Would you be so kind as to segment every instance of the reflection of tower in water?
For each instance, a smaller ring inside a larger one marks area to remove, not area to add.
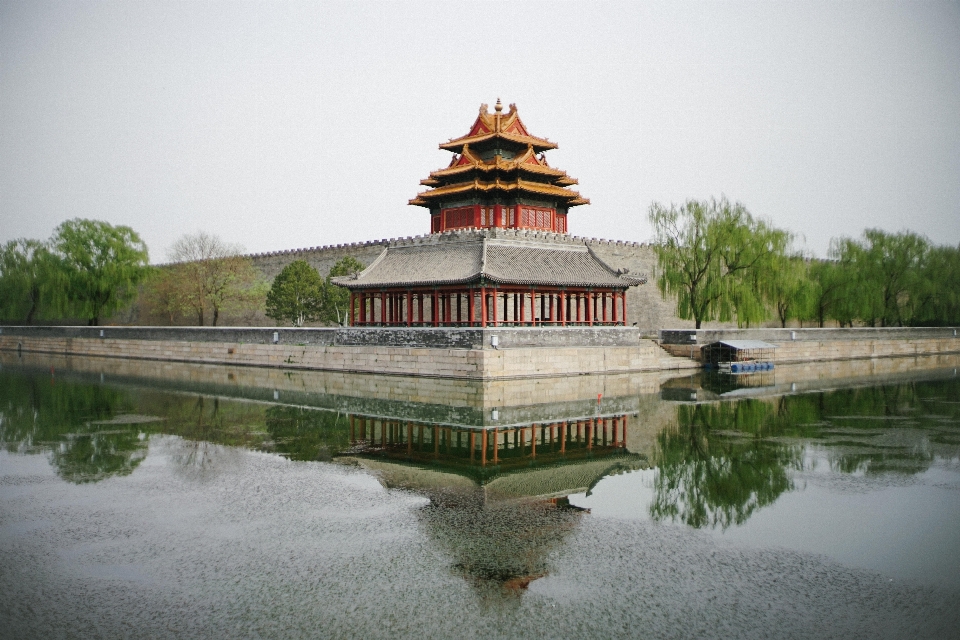
[[[356,415],[350,418],[352,453],[363,466],[375,472],[387,487],[408,489],[427,496],[431,502],[418,513],[426,533],[451,559],[451,570],[469,581],[485,599],[519,593],[534,580],[549,573],[549,559],[583,518],[583,510],[569,504],[568,495],[588,490],[606,475],[646,466],[646,458],[626,450],[627,414],[621,414],[489,427],[450,425]]]
[[[424,532],[451,558],[451,570],[466,579],[483,597],[488,598],[520,593],[533,581],[548,574],[550,569],[549,559],[580,522],[584,510],[570,505],[567,498],[528,499],[497,501],[487,499],[482,488],[444,491],[432,490],[427,492],[431,502],[418,513]]]

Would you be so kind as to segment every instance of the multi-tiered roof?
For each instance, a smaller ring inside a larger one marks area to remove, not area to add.
[[[505,114],[499,99],[492,114],[486,104],[481,105],[479,114],[468,134],[439,145],[440,149],[452,151],[454,155],[448,167],[430,173],[420,184],[432,188],[420,193],[408,203],[429,208],[434,219],[431,231],[438,232],[457,228],[484,227],[526,228],[566,233],[566,213],[570,207],[590,203],[570,186],[578,183],[564,171],[551,167],[545,157],[545,152],[558,147],[556,143],[530,134],[519,116],[515,105],[511,104]]]
[[[547,164],[543,154],[558,145],[529,134],[512,104],[505,115],[498,99],[493,115],[484,104],[468,134],[439,146],[456,154],[449,167],[431,173],[421,184],[431,187],[409,203],[431,209],[431,236],[391,242],[371,265],[359,273],[332,279],[334,283],[350,290],[349,324],[357,326],[508,326],[627,325],[627,288],[645,283],[647,278],[631,276],[626,269],[615,269],[603,261],[584,241],[567,235],[566,215],[570,207],[589,202],[569,187],[577,181]]]

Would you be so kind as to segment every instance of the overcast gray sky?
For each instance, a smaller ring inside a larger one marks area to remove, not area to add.
[[[653,236],[645,215],[650,203],[724,195],[804,238],[806,249],[823,256],[831,236],[858,235],[867,227],[916,230],[940,244],[960,244],[960,2],[302,2],[51,2],[0,0],[0,242],[21,236],[45,239],[62,220],[83,216],[131,226],[142,235],[157,263],[180,234],[204,230],[258,252],[427,233],[427,211],[406,205],[430,171],[447,165],[450,157],[437,143],[467,133],[481,102],[515,103],[530,132],[560,143],[547,160],[577,178],[591,205],[572,210],[569,228],[576,235],[643,241]]]

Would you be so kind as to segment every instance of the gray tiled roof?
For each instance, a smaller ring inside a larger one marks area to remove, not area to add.
[[[722,340],[718,343],[740,350],[749,349],[776,349],[777,345],[758,340]]]
[[[557,243],[490,237],[484,234],[464,234],[422,243],[399,243],[388,246],[372,264],[357,275],[335,278],[334,283],[353,289],[407,286],[429,286],[473,283],[483,278],[488,282],[504,284],[592,287],[625,287],[645,283],[647,278],[627,275],[613,270],[601,260],[584,243]]]

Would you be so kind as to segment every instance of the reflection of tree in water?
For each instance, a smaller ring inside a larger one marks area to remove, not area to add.
[[[68,434],[88,432],[90,423],[111,419],[116,413],[125,412],[134,413],[134,403],[127,393],[117,389],[100,385],[75,383],[62,380],[51,375],[28,375],[0,372],[0,444],[9,451],[26,450],[58,443]]]
[[[139,416],[115,417],[122,412],[134,411],[135,404],[128,394],[117,389],[95,384],[79,384],[46,375],[16,375],[1,373],[0,379],[0,442],[5,449],[13,451],[50,451],[52,464],[63,479],[75,483],[94,482],[116,475],[127,475],[135,469],[146,455],[146,444],[142,436]]]
[[[654,483],[655,498],[650,508],[652,516],[658,520],[679,521],[694,527],[725,527],[745,522],[755,510],[772,503],[784,492],[792,488],[792,482],[787,474],[787,467],[800,468],[802,447],[765,440],[764,424],[775,411],[774,404],[747,400],[733,403],[721,403],[678,406],[677,427],[666,429],[657,435],[658,453],[656,459],[658,470]]]
[[[197,396],[179,397],[168,408],[168,431],[179,435],[180,439],[171,442],[169,455],[179,474],[191,480],[200,481],[211,478],[227,470],[235,469],[243,464],[243,454],[240,449],[230,446],[223,446],[217,441],[239,442],[245,444],[262,442],[262,407],[253,404],[224,401],[217,397]]]
[[[147,449],[144,435],[137,426],[132,425],[126,428],[88,433],[70,434],[52,450],[52,462],[58,473],[65,480],[76,483],[97,482],[109,477],[129,475],[140,463],[146,457]]]
[[[956,457],[959,447],[950,446],[950,434],[957,435],[956,425],[960,422],[960,405],[950,403],[957,396],[958,386],[956,379],[917,383],[906,383],[850,389],[819,394],[822,427],[820,444],[826,448],[831,469],[837,472],[872,474],[893,473],[913,475],[927,470],[937,456]]]
[[[349,419],[347,415],[303,407],[279,405],[268,407],[265,418],[266,426],[272,440],[272,450],[293,460],[308,461],[322,460],[327,462],[336,454],[350,447]]]
[[[887,473],[914,474],[927,470],[936,458],[951,459],[960,457],[960,381],[953,379],[859,387],[762,400],[745,399],[729,402],[677,406],[677,427],[658,434],[658,474],[655,481],[656,496],[650,510],[654,518],[680,521],[695,527],[724,527],[745,522],[755,510],[775,501],[779,495],[793,487],[787,472],[801,468],[804,446],[822,450],[833,472],[875,474]]]
[[[453,569],[469,581],[485,600],[497,600],[520,593],[534,580],[547,574],[549,570],[548,559],[580,521],[582,510],[569,505],[566,499],[485,502],[483,488],[441,492],[436,490],[430,494],[431,503],[419,512],[420,519],[429,535],[454,558]]]

